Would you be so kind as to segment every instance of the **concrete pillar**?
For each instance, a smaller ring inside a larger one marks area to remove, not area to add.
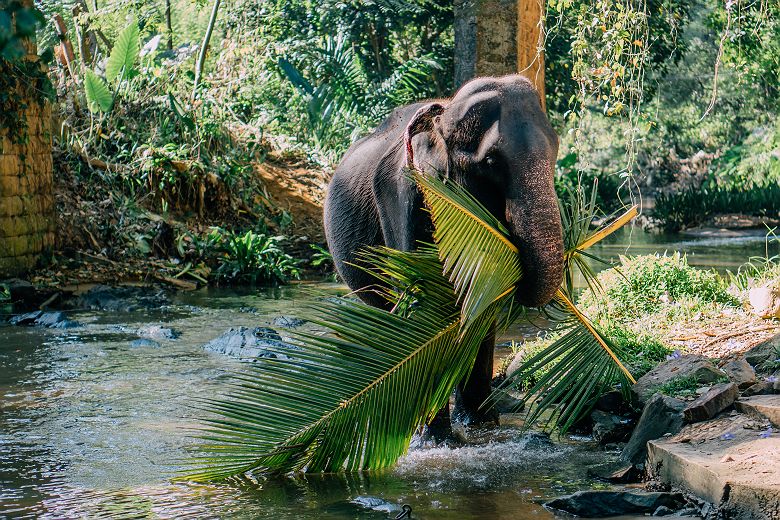
[[[20,275],[35,267],[46,252],[50,251],[54,244],[54,202],[52,176],[53,169],[51,135],[51,105],[47,102],[40,102],[36,99],[27,99],[25,108],[19,114],[27,123],[26,137],[22,139],[11,139],[5,128],[0,128],[0,278]],[[26,60],[38,61],[36,43],[28,40],[24,45],[27,52]],[[24,96],[30,98],[30,82],[22,78],[20,92]]]
[[[544,36],[542,20],[545,0],[455,0],[454,6],[455,26],[455,85],[458,87],[473,77],[517,73],[523,74],[533,82],[544,98],[544,57],[543,50]]]

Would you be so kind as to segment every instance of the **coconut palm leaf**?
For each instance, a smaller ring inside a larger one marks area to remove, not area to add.
[[[445,273],[453,284],[461,305],[461,314],[464,325],[477,318],[489,307],[499,300],[512,295],[521,273],[517,247],[509,240],[506,228],[491,214],[464,188],[454,183],[447,183],[435,176],[425,176],[416,172],[411,175],[421,188],[434,224],[434,238]]]
[[[201,436],[203,443],[195,460],[200,468],[186,478],[201,480],[223,479],[251,472],[276,473],[375,469],[392,465],[406,450],[413,432],[445,405],[455,385],[470,372],[481,342],[496,321],[499,311],[508,306],[520,274],[517,252],[500,223],[461,187],[414,174],[434,219],[436,246],[409,253],[380,248],[363,252],[362,259],[383,284],[382,294],[394,305],[390,312],[348,300],[323,304],[313,322],[333,332],[324,336],[306,332],[292,335],[300,350],[278,349],[278,357],[258,359],[246,374],[236,376],[231,393],[227,398],[204,401],[205,409],[213,414]],[[590,403],[595,388],[601,388],[623,373],[613,347],[594,339],[595,329],[583,326],[584,318],[576,312],[577,321],[558,348],[535,362],[541,367],[557,360],[556,369],[534,388],[542,398],[534,407],[542,411],[556,405],[559,417],[571,418]],[[533,364],[522,373],[533,373]]]
[[[591,410],[597,398],[608,388],[617,385],[627,397],[631,385],[635,383],[634,378],[620,360],[621,351],[577,309],[571,298],[576,267],[590,287],[596,288],[595,275],[585,260],[585,250],[620,228],[636,216],[637,206],[632,207],[603,227],[591,231],[590,224],[595,212],[595,197],[585,204],[584,190],[577,190],[560,206],[564,231],[564,281],[548,311],[548,316],[560,321],[559,338],[549,346],[527,360],[503,382],[499,390],[493,394],[486,405],[496,402],[508,390],[518,390],[529,380],[536,380],[518,404],[518,409],[528,405],[527,427],[532,426],[544,415],[549,413],[545,426],[563,433]]]
[[[403,313],[386,311],[351,301],[324,304],[314,323],[329,328],[334,334],[326,336],[302,332],[293,336],[305,349],[277,352],[285,357],[258,359],[245,375],[238,376],[228,399],[208,400],[205,405],[217,418],[205,420],[208,428],[196,462],[202,467],[187,478],[198,480],[222,479],[250,472],[281,473],[303,470],[312,472],[375,469],[393,464],[406,450],[414,431],[446,404],[453,387],[471,370],[480,344],[495,318],[491,309],[465,329],[461,327],[453,289],[443,275],[435,252],[405,253],[384,249],[364,253],[376,261],[374,270],[393,282],[407,304]]]
[[[589,254],[585,250],[602,240],[617,230],[621,228],[638,214],[638,207],[634,205],[615,218],[606,226],[593,230],[591,225],[597,213],[597,190],[594,182],[589,198],[583,186],[579,185],[574,189],[567,192],[567,196],[560,201],[560,210],[564,235],[564,278],[563,289],[570,298],[573,294],[575,276],[579,274],[590,289],[597,293],[601,293],[601,288],[595,273],[588,263],[588,259],[601,262],[599,258]]]
[[[524,393],[521,402],[528,407],[529,411],[525,421],[526,427],[531,427],[544,415],[550,413],[544,426],[564,433],[591,409],[600,395],[616,383],[621,383],[621,388],[627,393],[633,380],[618,359],[620,352],[609,340],[581,325],[579,321],[573,320],[565,324],[564,333],[552,344],[523,363],[521,367],[501,384],[501,390],[518,389],[524,381],[536,379],[534,385]],[[492,395],[490,401],[494,401],[503,394],[499,391]]]

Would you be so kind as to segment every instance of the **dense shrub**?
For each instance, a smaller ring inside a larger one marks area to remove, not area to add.
[[[780,216],[780,184],[771,184],[767,185],[757,185],[750,188],[725,187],[690,189],[682,192],[669,194],[659,194],[656,199],[653,215],[661,221],[666,229],[670,231],[701,224],[709,217],[716,214],[733,213],[775,217]]]
[[[727,290],[726,284],[715,271],[697,269],[688,265],[686,257],[677,252],[672,255],[647,255],[632,257],[620,257],[621,265],[598,274],[598,280],[604,292],[603,298],[589,289],[583,292],[580,301],[585,311],[593,317],[608,315],[613,320],[617,322],[640,319],[652,313],[658,312],[664,305],[684,299],[703,304],[714,302],[719,304],[738,305],[739,303]]]

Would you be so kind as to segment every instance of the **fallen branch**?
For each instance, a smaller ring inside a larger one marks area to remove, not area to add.
[[[718,343],[731,338],[741,336],[749,333],[753,333],[776,329],[780,328],[780,324],[776,324],[774,325],[769,325],[753,329],[743,330],[738,331],[722,335],[717,337],[713,340],[705,344],[702,348],[707,348]]]

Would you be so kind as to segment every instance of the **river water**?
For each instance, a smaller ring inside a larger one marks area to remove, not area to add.
[[[73,311],[68,316],[83,325],[69,330],[0,325],[0,518],[276,518],[379,519],[394,518],[404,503],[412,506],[414,519],[553,518],[538,502],[564,493],[601,486],[586,477],[586,466],[616,458],[616,454],[564,439],[553,443],[508,427],[474,434],[474,444],[457,449],[437,448],[412,451],[391,471],[348,477],[313,477],[220,485],[173,484],[169,481],[187,458],[188,428],[197,425],[198,414],[192,407],[194,398],[225,393],[229,372],[241,371],[244,364],[226,356],[204,351],[203,345],[232,327],[269,325],[275,317],[301,315],[321,298],[345,293],[342,286],[324,283],[308,283],[282,288],[237,291],[205,290],[174,296],[169,305],[138,312]],[[750,256],[764,254],[763,235],[699,237],[681,236],[658,238],[635,232],[614,237],[593,251],[606,258],[629,253],[685,250],[692,264],[734,269]],[[148,326],[170,327],[182,333],[178,339],[155,338],[159,345],[133,343]]]

